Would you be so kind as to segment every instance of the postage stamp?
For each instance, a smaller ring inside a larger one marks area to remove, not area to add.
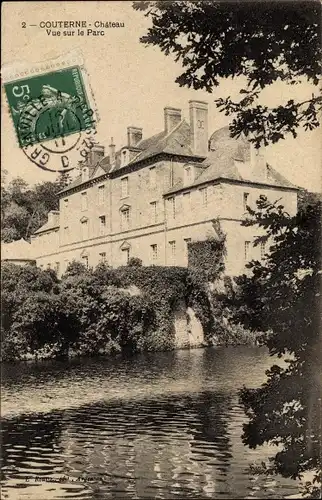
[[[95,142],[97,115],[92,94],[84,67],[80,52],[75,52],[45,64],[36,64],[34,68],[26,70],[18,63],[16,70],[10,72],[7,67],[3,72],[4,86],[8,105],[19,146],[31,161],[44,169],[53,171],[70,170],[75,167],[77,162],[85,157]]]

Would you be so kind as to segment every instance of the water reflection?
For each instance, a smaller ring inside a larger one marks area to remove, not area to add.
[[[76,362],[64,365],[52,363],[21,367],[20,376],[6,371],[5,388],[7,405],[15,397],[15,417],[9,411],[3,422],[3,498],[54,499],[159,498],[276,498],[283,494],[292,493],[292,483],[280,480],[273,482],[251,476],[246,467],[257,458],[264,459],[263,450],[251,451],[243,446],[240,436],[245,417],[238,403],[237,390],[243,382],[254,385],[254,376],[260,384],[265,368],[271,363],[264,351],[217,349],[137,356],[131,360],[92,360],[82,363]],[[48,413],[39,411],[31,413],[34,394],[39,392],[40,386],[56,408]],[[62,392],[68,385],[71,396],[61,409],[56,407],[63,399]],[[18,416],[19,397],[26,413]],[[90,402],[78,404],[82,399]],[[29,409],[26,401],[29,396]]]

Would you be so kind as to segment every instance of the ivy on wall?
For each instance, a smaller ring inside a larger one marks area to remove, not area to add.
[[[220,224],[218,220],[214,220],[212,221],[214,236],[208,236],[206,240],[200,241],[192,241],[188,243],[188,267],[202,274],[202,279],[207,282],[212,282],[222,275],[225,269],[224,258],[226,254],[226,239],[225,235],[221,229]]]
[[[4,264],[2,287],[2,304],[4,321],[2,325],[3,359],[21,359],[45,355],[49,357],[64,357],[70,355],[89,355],[138,352],[146,350],[170,350],[175,348],[174,318],[177,310],[183,304],[192,308],[203,327],[205,338],[210,345],[220,343],[220,339],[234,338],[227,327],[225,301],[209,284],[224,280],[225,237],[217,220],[212,222],[216,234],[203,241],[190,242],[188,246],[189,268],[154,266],[142,266],[140,259],[132,259],[127,266],[112,268],[105,264],[100,264],[94,269],[87,269],[79,262],[71,262],[60,281],[53,272],[40,269]]]

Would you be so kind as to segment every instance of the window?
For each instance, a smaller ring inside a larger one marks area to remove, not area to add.
[[[84,211],[88,209],[88,203],[87,192],[83,192],[81,195],[81,206],[82,211]]]
[[[261,259],[264,259],[265,258],[266,250],[266,244],[263,240],[260,244],[260,255]]]
[[[121,197],[123,198],[128,196],[129,194],[128,177],[125,177],[121,179]]]
[[[104,235],[106,232],[106,216],[100,216],[99,219],[99,233],[100,235]]]
[[[126,208],[121,211],[121,226],[122,230],[125,230],[129,228],[130,224],[130,209],[128,208]]]
[[[247,209],[249,194],[250,193],[243,193],[243,208],[245,212]]]
[[[83,167],[82,170],[82,182],[84,182],[88,180],[89,178],[89,171],[88,167]]]
[[[186,238],[184,239],[185,247],[185,257],[188,262],[189,252],[188,246],[191,241],[191,238]]]
[[[68,208],[68,204],[69,200],[68,199],[64,199],[64,208],[67,209]]]
[[[151,223],[157,223],[158,218],[157,203],[156,201],[150,203],[150,209],[151,219]]]
[[[99,252],[99,257],[100,263],[106,263],[106,252],[101,252],[100,254]]]
[[[69,260],[67,259],[65,259],[64,262],[64,266],[65,272],[67,269],[69,264]]]
[[[83,264],[86,268],[87,270],[89,266],[89,263],[88,256],[82,256],[82,262]]]
[[[248,261],[250,258],[250,241],[245,241],[244,248],[244,256],[246,261]]]
[[[156,169],[155,167],[151,167],[149,170],[149,184],[150,188],[155,188],[156,186]]]
[[[186,167],[184,170],[184,184],[187,185],[191,183],[192,181],[192,168],[190,167]]]
[[[64,236],[65,240],[67,240],[69,236],[69,228],[70,227],[66,226],[64,228]]]
[[[176,243],[175,241],[171,241],[169,242],[170,252],[170,260],[173,265],[175,263],[176,255]]]
[[[121,167],[125,166],[129,161],[129,151],[130,150],[126,149],[122,151],[121,160]]]
[[[157,244],[153,244],[152,246],[151,244],[151,251],[152,261],[153,263],[157,262],[158,258],[158,248]]]
[[[127,265],[129,261],[130,257],[130,249],[128,248],[124,248],[126,249],[122,249],[122,259],[123,265]]]
[[[83,240],[84,240],[88,239],[88,221],[86,220],[81,222],[82,239]]]
[[[191,208],[190,201],[191,201],[190,192],[188,192],[183,194],[183,212],[184,216],[186,216],[188,215]]]
[[[98,187],[98,201],[99,205],[100,205],[104,204],[105,200],[105,185],[103,185]]]
[[[176,214],[175,197],[172,197],[168,199],[169,213],[169,218],[175,219]]]
[[[59,274],[60,268],[60,264],[61,263],[57,262],[55,264],[55,270],[57,275]]]
[[[202,201],[202,205],[206,207],[208,204],[208,192],[207,187],[200,189],[201,197]]]

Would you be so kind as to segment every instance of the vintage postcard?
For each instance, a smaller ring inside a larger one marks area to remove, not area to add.
[[[322,112],[321,79],[321,2],[313,0],[74,1],[2,2],[1,278],[2,311],[1,334],[2,384],[1,499],[16,500],[321,498],[322,422],[322,341],[320,320]]]

